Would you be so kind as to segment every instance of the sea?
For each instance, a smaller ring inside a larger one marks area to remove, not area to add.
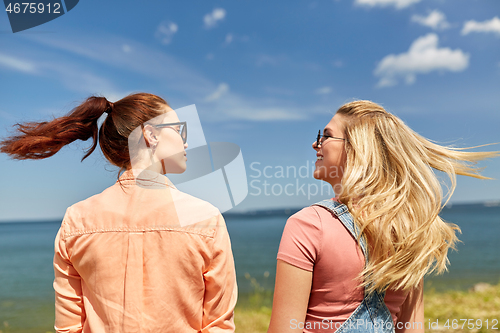
[[[61,221],[33,222],[12,222],[0,223],[0,333],[11,332],[53,332],[54,302],[52,259],[54,240]],[[449,254],[449,271],[439,276],[430,276],[425,279],[425,288],[440,291],[452,289],[466,290],[481,282],[496,284],[500,282],[500,262],[499,258],[500,238],[500,204],[464,204],[445,207],[440,215],[444,220],[458,224],[462,232],[457,249]],[[257,290],[273,291],[276,266],[276,257],[283,229],[288,217],[299,209],[277,209],[275,210],[224,214],[231,241],[235,261],[240,298],[244,299]]]

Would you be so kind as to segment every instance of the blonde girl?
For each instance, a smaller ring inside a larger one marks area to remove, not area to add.
[[[289,218],[284,230],[279,250],[272,316],[268,332],[424,332],[423,297],[423,277],[433,271],[440,273],[446,269],[448,250],[455,247],[459,226],[443,221],[438,215],[442,207],[443,193],[434,170],[445,172],[451,181],[448,200],[456,187],[456,174],[485,179],[474,164],[480,160],[497,156],[499,152],[472,152],[464,149],[441,146],[426,139],[413,131],[397,117],[388,112],[378,104],[368,101],[355,101],[342,106],[312,145],[318,157],[313,177],[330,183],[337,196],[306,208]]]

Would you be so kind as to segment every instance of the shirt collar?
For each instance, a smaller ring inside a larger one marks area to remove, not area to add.
[[[161,188],[170,187],[176,189],[175,185],[164,175],[150,170],[144,169],[127,169],[119,178],[118,182],[119,182],[125,185],[138,185],[142,187],[153,188]]]

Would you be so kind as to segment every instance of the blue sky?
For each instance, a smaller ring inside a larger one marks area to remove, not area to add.
[[[461,147],[500,142],[500,3],[496,0],[365,0],[309,1],[100,1],[82,0],[73,10],[50,22],[16,34],[12,34],[6,12],[0,15],[0,136],[5,137],[15,122],[40,120],[63,115],[93,93],[102,95],[113,101],[133,92],[145,91],[161,95],[175,108],[196,104],[207,141],[233,142],[241,147],[249,181],[249,196],[235,210],[304,206],[329,196],[332,192],[311,177],[315,153],[310,147],[318,130],[325,126],[339,106],[355,99],[373,99],[401,118],[418,133],[441,143]],[[91,143],[78,142],[66,147],[52,158],[40,161],[16,161],[0,154],[2,185],[0,192],[0,220],[17,220],[61,218],[67,206],[103,190],[116,180],[116,170],[97,152],[82,163],[83,150]],[[460,177],[452,203],[500,200],[500,180],[486,181]],[[483,162],[485,175],[500,179],[500,159]],[[279,174],[280,168],[302,169],[304,177]],[[280,192],[289,183],[289,195]]]

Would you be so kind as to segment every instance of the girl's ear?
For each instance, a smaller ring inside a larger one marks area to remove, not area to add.
[[[142,129],[145,140],[148,147],[151,146],[155,146],[158,142],[158,140],[154,132],[155,132],[154,127],[150,125],[144,125]]]

